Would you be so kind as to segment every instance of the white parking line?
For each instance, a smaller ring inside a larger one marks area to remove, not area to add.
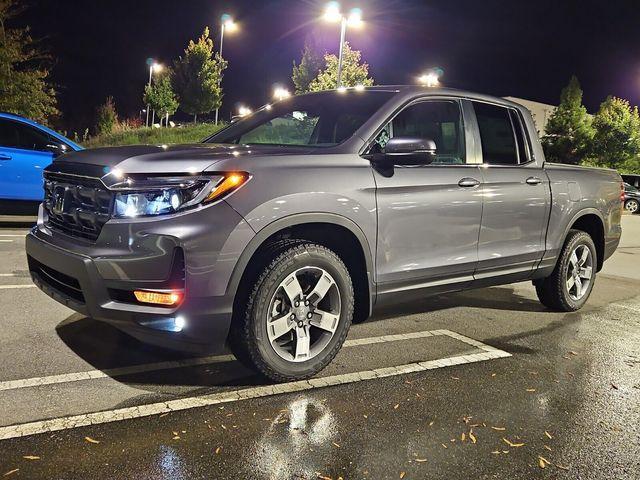
[[[18,237],[22,238],[26,237],[26,233],[24,234],[0,234],[0,237]]]
[[[314,378],[309,380],[241,389],[225,392],[191,397],[131,407],[64,417],[0,427],[0,440],[21,437],[36,434],[143,417],[170,412],[286,393],[298,392],[317,388],[387,377],[500,358],[511,357],[509,353],[481,343],[448,330],[438,330],[429,332],[418,332],[414,334],[392,335],[359,340],[376,340],[368,343],[381,343],[409,335],[409,338],[420,338],[419,334],[444,335],[449,336],[481,350],[477,353],[454,356],[435,360],[382,368],[345,374]]]
[[[15,240],[1,239],[0,238],[0,243],[11,243]]]
[[[101,370],[94,370],[14,380],[0,382],[0,391],[11,390],[55,384],[68,383],[110,377],[116,377],[148,372],[221,363],[235,360],[234,355],[218,355],[171,361],[155,362]],[[483,344],[446,330],[436,330],[434,331],[422,331],[403,334],[389,335],[346,340],[343,347],[349,347],[423,338],[440,335],[448,335],[476,347]]]
[[[0,290],[5,289],[16,289],[29,288],[33,288],[37,286],[33,284],[22,284],[20,285],[0,285]]]

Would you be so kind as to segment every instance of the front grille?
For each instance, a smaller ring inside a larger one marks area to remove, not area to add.
[[[98,179],[46,172],[44,184],[45,195],[44,200],[44,208],[48,217],[46,224],[49,228],[59,231],[67,235],[86,239],[93,242],[97,239],[104,224],[109,220],[112,209],[113,195]]]
[[[30,271],[38,276],[40,280],[61,293],[83,304],[85,303],[85,298],[78,280],[60,272],[37,261],[34,257],[28,256],[28,263]]]

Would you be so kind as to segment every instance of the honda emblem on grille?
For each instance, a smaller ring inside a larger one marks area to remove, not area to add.
[[[53,213],[58,214],[62,214],[64,210],[64,206],[66,195],[67,190],[68,192],[69,187],[57,186],[53,192],[52,205],[52,209]]]

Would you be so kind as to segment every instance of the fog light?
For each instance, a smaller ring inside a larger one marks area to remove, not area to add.
[[[186,319],[182,316],[177,316],[174,320],[174,331],[179,332],[183,330],[186,325]]]
[[[178,304],[181,302],[183,295],[182,291],[143,291],[137,290],[133,292],[137,301],[143,303],[147,303],[168,306],[173,306]]]

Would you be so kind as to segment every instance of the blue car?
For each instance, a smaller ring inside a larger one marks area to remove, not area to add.
[[[51,163],[53,159],[67,152],[81,150],[82,147],[52,130],[28,119],[17,115],[0,112],[0,214],[30,214],[35,212],[37,204],[43,200],[43,186],[42,170]]]

